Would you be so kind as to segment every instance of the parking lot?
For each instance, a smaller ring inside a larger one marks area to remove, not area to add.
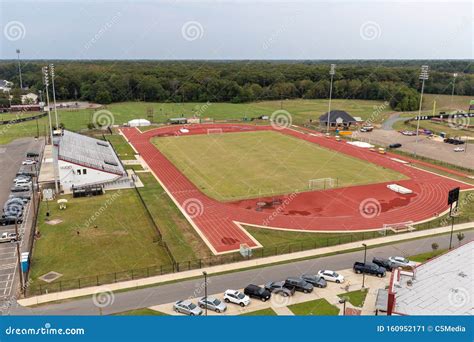
[[[394,143],[401,143],[402,147],[398,149],[403,151],[412,153],[416,147],[417,155],[418,154],[422,156],[456,165],[474,169],[474,148],[473,144],[456,146],[439,141],[435,141],[424,135],[419,135],[419,141],[417,147],[416,144],[416,136],[406,136],[396,131],[382,130],[373,130],[375,131],[359,134],[360,140],[385,146]],[[454,152],[454,148],[460,146],[466,148],[466,152]]]
[[[16,140],[10,144],[0,146],[0,203],[3,209],[4,204],[8,199],[10,194],[10,190],[13,185],[13,181],[25,158],[27,152],[41,152],[44,145],[43,140],[35,141],[35,139],[26,138]],[[0,312],[4,310],[12,301],[9,299],[16,297],[19,284],[17,252],[16,244],[9,242],[0,243]],[[23,222],[18,225],[18,233],[21,238],[20,245],[20,252],[28,251],[31,225],[34,218],[31,202],[30,200],[24,209],[23,216]],[[0,226],[0,233],[15,233],[15,225]],[[34,166],[25,167],[33,172]]]

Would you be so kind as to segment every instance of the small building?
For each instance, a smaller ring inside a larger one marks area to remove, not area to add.
[[[149,121],[145,119],[135,119],[128,121],[128,126],[133,127],[140,127],[149,126],[151,125],[150,121]]]
[[[474,270],[474,242],[470,242],[425,262],[408,271],[396,269],[392,273],[388,293],[388,300],[387,315],[473,315],[472,294]]]
[[[64,130],[62,135],[54,139],[54,159],[58,172],[59,180],[62,190],[66,193],[70,193],[73,189],[91,186],[101,186],[105,189],[109,189],[128,188],[133,187],[133,181],[128,175],[125,169],[110,143],[102,140],[96,139],[79,134]]]
[[[33,93],[27,93],[29,94],[21,95],[21,100],[22,104],[26,104],[30,105],[33,104],[37,104],[38,102],[38,95],[37,95]]]
[[[357,124],[357,120],[345,111],[337,110],[332,110],[329,116],[327,112],[319,118],[320,126],[327,127],[328,123],[328,116],[330,121],[329,123],[330,127],[335,128],[348,128],[352,125]]]
[[[170,124],[186,124],[188,122],[187,118],[182,117],[180,118],[170,118],[169,120]]]
[[[5,80],[0,80],[0,91],[5,92],[10,92],[11,88],[13,85],[13,83],[9,81]]]

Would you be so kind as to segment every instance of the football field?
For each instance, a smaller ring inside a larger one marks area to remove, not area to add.
[[[324,148],[309,142],[273,131],[232,133],[170,137],[159,137],[152,140],[154,145],[189,179],[202,191],[209,196],[220,201],[227,201],[276,195],[319,189],[325,186],[320,184],[310,187],[310,180],[325,178],[332,178],[334,187],[343,187],[399,180],[407,178],[399,173],[353,157]]]

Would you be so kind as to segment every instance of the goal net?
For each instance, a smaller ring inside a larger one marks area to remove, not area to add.
[[[208,135],[213,134],[222,134],[223,132],[222,128],[209,128],[211,129],[207,129],[207,133]]]
[[[337,179],[331,178],[320,178],[316,179],[310,179],[309,182],[309,189],[312,190],[323,190],[333,188],[337,186]]]

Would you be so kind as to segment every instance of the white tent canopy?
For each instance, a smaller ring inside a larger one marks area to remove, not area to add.
[[[128,122],[128,124],[130,127],[134,127],[149,126],[151,124],[150,121],[149,121],[145,119],[133,119]]]

